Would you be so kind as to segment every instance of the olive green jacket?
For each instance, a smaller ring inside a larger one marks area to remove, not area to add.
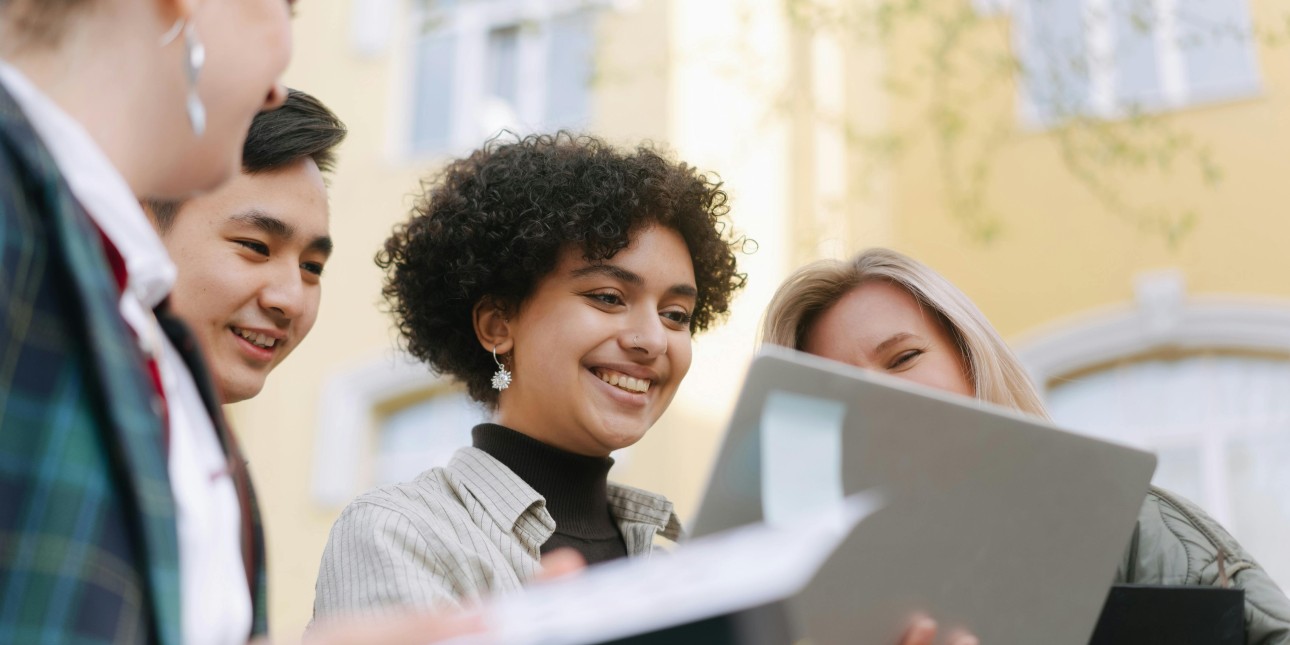
[[[1221,586],[1225,584],[1245,590],[1247,642],[1252,645],[1290,645],[1290,599],[1230,534],[1198,507],[1175,494],[1152,487],[1140,512],[1133,536],[1116,576],[1116,583]]]

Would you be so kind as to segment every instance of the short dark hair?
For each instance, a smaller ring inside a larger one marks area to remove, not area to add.
[[[495,366],[489,353],[480,349],[473,327],[473,307],[483,298],[513,312],[529,297],[539,281],[554,269],[560,253],[572,244],[591,262],[606,261],[628,245],[632,235],[648,224],[674,229],[685,240],[693,265],[698,292],[690,326],[691,334],[704,330],[727,314],[734,293],[744,285],[746,277],[737,270],[736,253],[747,241],[736,237],[727,220],[727,196],[718,177],[670,160],[648,144],[624,153],[598,139],[561,132],[554,135],[533,135],[517,140],[492,139],[468,157],[451,162],[434,180],[425,181],[408,220],[397,226],[375,261],[387,274],[383,292],[408,351],[439,373],[447,373],[464,383],[472,399],[495,406],[498,394],[488,386]]]
[[[306,157],[312,158],[323,173],[331,172],[335,164],[335,150],[347,135],[347,129],[337,116],[316,98],[302,91],[290,89],[284,104],[277,109],[258,114],[253,120],[244,144],[242,158],[242,171],[247,174],[269,172],[292,164]],[[171,226],[183,202],[177,201],[148,200],[147,205],[161,230],[165,231]]]

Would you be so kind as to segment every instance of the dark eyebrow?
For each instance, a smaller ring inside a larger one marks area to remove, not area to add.
[[[573,277],[578,278],[584,277],[590,275],[604,275],[633,286],[642,286],[644,283],[644,279],[635,273],[614,265],[608,264],[593,264],[577,269],[572,272]]]
[[[881,354],[893,345],[906,340],[918,338],[916,335],[906,332],[901,332],[892,336],[875,347],[874,354]]]
[[[697,289],[693,286],[686,284],[677,284],[668,289],[669,294],[693,298],[697,298]]]
[[[573,277],[578,278],[590,275],[604,275],[630,285],[638,287],[644,285],[645,281],[640,275],[612,264],[594,264],[577,269],[572,272]],[[694,286],[686,284],[675,284],[667,290],[669,294],[679,296],[697,298],[697,290]]]
[[[295,234],[295,228],[281,220],[256,209],[252,209],[245,212],[232,216],[231,220],[253,226],[266,234],[285,240],[291,239]]]
[[[295,236],[296,232],[294,227],[278,218],[272,216],[257,209],[252,209],[229,218],[233,221],[250,225],[269,235],[284,241],[289,241]],[[308,250],[315,251],[329,257],[333,250],[334,245],[332,239],[327,235],[315,237],[307,246]]]
[[[328,236],[319,236],[312,240],[308,246],[308,250],[319,252],[326,257],[330,257],[334,247],[333,240]]]

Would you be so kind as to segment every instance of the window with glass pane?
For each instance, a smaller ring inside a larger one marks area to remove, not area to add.
[[[1094,436],[1125,442],[1158,452],[1159,462],[1153,483],[1194,500],[1228,528],[1284,588],[1290,581],[1290,524],[1290,446],[1290,360],[1276,357],[1213,354],[1190,356],[1172,360],[1135,361],[1071,379],[1057,381],[1048,394],[1050,411],[1058,424]]]
[[[550,128],[576,128],[585,125],[590,115],[590,90],[592,77],[594,48],[592,14],[588,11],[579,11],[554,17],[549,24],[550,34],[546,68],[547,79],[545,115],[546,125]]]
[[[411,136],[413,150],[424,151],[444,149],[450,144],[453,130],[451,103],[452,90],[454,82],[454,63],[456,56],[456,38],[449,34],[431,32],[417,38],[415,49],[415,61],[416,75],[414,85]]]
[[[484,0],[457,2],[422,0],[421,8],[426,17],[415,39],[416,45],[410,150],[415,154],[433,154],[471,148],[503,129],[521,134],[563,128],[578,129],[585,125],[590,115],[590,84],[593,67],[595,11],[586,4],[554,1]]]
[[[487,59],[487,76],[486,87],[490,97],[502,101],[514,112],[518,107],[518,65],[520,29],[517,25],[491,29],[488,36]]]
[[[1175,0],[1178,6],[1176,35],[1181,56],[1185,62],[1192,97],[1198,101],[1221,100],[1240,95],[1253,94],[1259,91],[1260,81],[1257,56],[1252,37],[1252,28],[1246,0]]]
[[[1023,71],[1023,113],[1032,122],[1046,126],[1074,116],[1120,117],[1248,96],[1259,92],[1260,80],[1247,0],[1018,0],[1016,7],[1016,49]]]
[[[411,480],[421,473],[433,467],[446,465],[456,450],[471,443],[470,429],[488,418],[481,406],[469,399],[465,393],[457,390],[436,393],[428,398],[394,411],[381,420],[377,442],[377,454],[374,466],[374,485],[381,485]]]
[[[1088,54],[1084,26],[1083,3],[1078,0],[1022,0],[1017,7],[1017,48],[1023,71],[1023,86],[1026,96],[1024,105],[1030,120],[1047,123],[1089,111],[1090,96],[1090,71],[1087,65]]]

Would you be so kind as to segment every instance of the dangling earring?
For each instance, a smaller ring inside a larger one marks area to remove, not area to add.
[[[492,388],[499,391],[506,390],[510,385],[512,381],[512,373],[497,359],[496,344],[493,349],[493,357],[498,369],[496,373],[492,376],[491,383]]]
[[[186,111],[192,130],[197,137],[202,137],[206,128],[206,110],[197,91],[197,83],[205,62],[206,55],[204,46],[198,38],[190,21],[181,17],[168,32],[162,36],[160,46],[165,47],[172,43],[182,30],[184,37],[184,70],[188,85],[186,104]]]

